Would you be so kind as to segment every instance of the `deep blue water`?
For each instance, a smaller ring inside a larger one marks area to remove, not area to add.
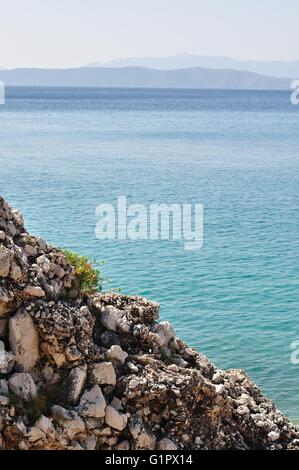
[[[106,261],[103,272],[126,293],[145,295],[161,303],[161,317],[172,321],[179,336],[204,353],[221,368],[245,368],[252,377],[283,411],[293,418],[299,418],[299,367],[290,363],[290,343],[299,337],[298,255],[299,107],[290,104],[289,92],[256,92],[155,90],[8,89],[6,106],[0,106],[0,193],[24,213],[28,229],[54,243]],[[175,203],[200,202],[205,206],[204,245],[199,252],[185,252],[181,242],[167,241],[98,241],[95,236],[95,207],[102,202],[116,202],[118,195],[127,195],[129,203]]]

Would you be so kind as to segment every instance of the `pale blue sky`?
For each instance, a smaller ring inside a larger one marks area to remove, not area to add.
[[[264,60],[282,59],[287,60],[299,59],[299,7],[298,0],[0,0],[0,66],[13,67],[29,66],[48,67],[70,67],[92,62],[128,57],[145,56],[165,56],[183,52],[205,55],[223,55],[241,59]]]

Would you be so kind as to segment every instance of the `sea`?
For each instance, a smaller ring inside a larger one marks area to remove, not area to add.
[[[105,289],[120,289],[123,293],[145,296],[161,304],[161,320],[171,321],[179,337],[203,353],[221,369],[242,368],[275,403],[279,409],[296,421],[299,417],[299,330],[299,197],[299,106],[291,105],[289,92],[143,89],[45,88],[7,88],[5,105],[0,106],[0,194],[23,212],[27,229],[57,246],[74,250],[95,260],[107,279]],[[96,236],[96,209],[101,203],[116,207],[119,196],[126,196],[129,204],[140,204],[147,208],[152,204],[203,204],[203,242],[202,249],[187,251],[182,240],[99,240]]]

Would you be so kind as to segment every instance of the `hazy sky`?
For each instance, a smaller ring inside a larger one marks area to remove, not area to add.
[[[70,67],[92,62],[128,57],[163,56],[186,52],[204,55],[223,55],[243,59],[255,59],[270,60],[275,59],[294,60],[299,58],[298,0],[0,0],[0,66],[13,67],[33,66],[44,67]]]

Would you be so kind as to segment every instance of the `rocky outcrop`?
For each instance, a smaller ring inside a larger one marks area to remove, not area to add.
[[[223,371],[218,369],[205,357],[182,342],[168,322],[159,322],[159,305],[142,298],[110,293],[87,296],[80,295],[75,271],[62,252],[26,232],[21,215],[0,198],[0,449],[73,449],[77,450],[112,449],[148,449],[153,450],[210,449],[299,449],[299,432],[250,379],[245,372],[238,370]]]

